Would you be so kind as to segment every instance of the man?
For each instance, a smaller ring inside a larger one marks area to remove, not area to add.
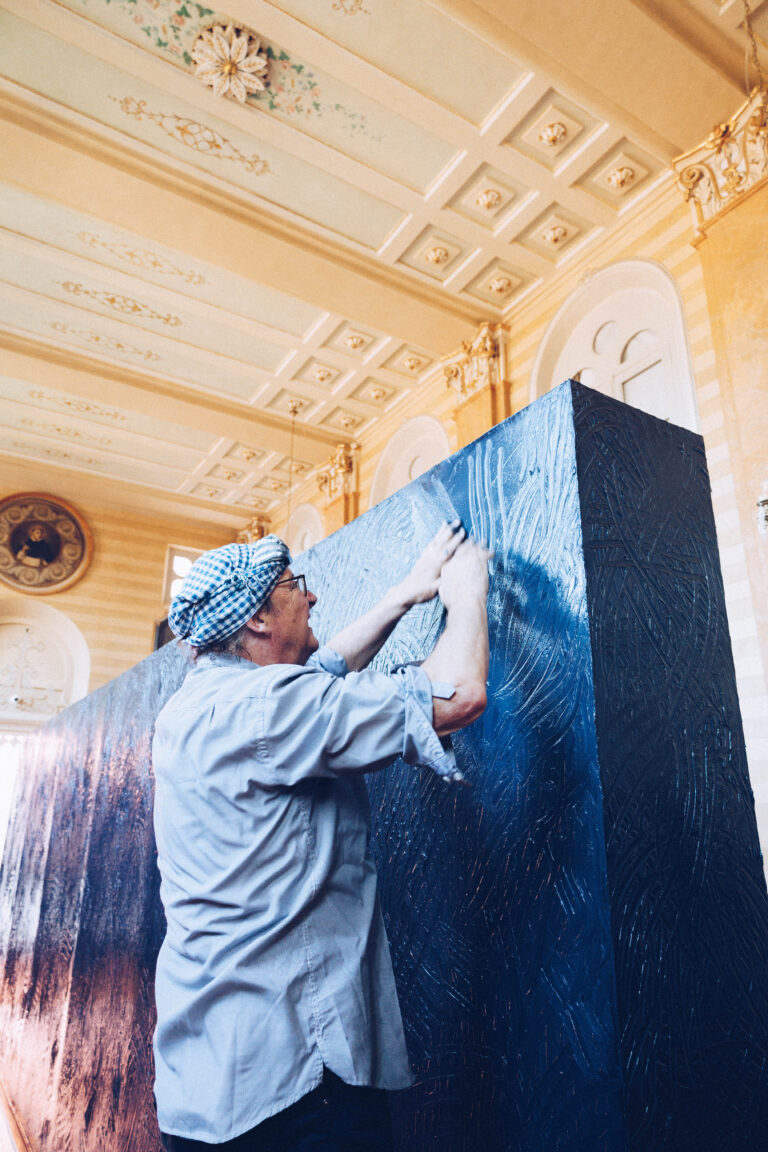
[[[399,756],[449,779],[461,779],[440,738],[473,721],[485,707],[488,652],[486,601],[488,551],[466,538],[458,521],[442,527],[410,573],[371,610],[319,649],[308,618],[316,597],[290,568],[287,547],[273,535],[253,545],[228,545],[198,557],[170,609],[169,626],[196,649],[195,667],[158,716],[153,748],[156,783],[155,824],[167,929],[157,966],[156,1095],[164,1146],[171,1152],[200,1152],[213,1146],[231,1152],[385,1152],[392,1144],[384,1090],[404,1088],[412,1082],[369,846],[369,811],[363,773],[380,769]],[[364,669],[404,612],[439,593],[447,612],[444,631],[425,663],[386,674]]]

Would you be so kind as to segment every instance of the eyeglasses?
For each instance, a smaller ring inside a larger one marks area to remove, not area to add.
[[[281,579],[276,583],[275,587],[282,585],[289,585],[292,590],[298,588],[305,597],[307,594],[307,585],[305,576],[300,574],[301,575],[294,575],[290,577]]]

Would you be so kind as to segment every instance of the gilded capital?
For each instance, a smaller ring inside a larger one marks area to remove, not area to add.
[[[237,533],[237,543],[244,544],[255,543],[264,537],[268,532],[268,526],[262,518],[258,517],[254,517]]]
[[[329,499],[342,493],[349,494],[353,487],[356,459],[360,447],[356,442],[352,442],[339,444],[326,462],[319,470],[317,474],[318,489]]]
[[[692,209],[695,229],[699,233],[704,232],[707,224],[768,176],[768,93],[755,89],[748,100],[742,105],[730,120],[715,127],[703,143],[674,161],[678,184]]]
[[[455,353],[442,358],[443,372],[447,385],[452,386],[461,398],[466,397],[486,387],[493,387],[501,384],[504,378],[504,368],[503,359],[504,353],[503,334],[505,330],[503,325],[484,321],[471,341],[464,341]]]

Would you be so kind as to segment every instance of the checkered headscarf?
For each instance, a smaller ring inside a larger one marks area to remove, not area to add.
[[[276,535],[269,535],[253,544],[229,544],[203,553],[193,564],[178,594],[171,603],[168,622],[174,634],[196,648],[230,636],[250,618],[268,598],[291,559],[287,546]]]

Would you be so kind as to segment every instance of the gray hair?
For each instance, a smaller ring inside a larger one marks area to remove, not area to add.
[[[201,656],[211,653],[227,653],[240,656],[244,647],[243,642],[248,625],[244,624],[229,636],[192,648],[192,657],[195,661]]]

